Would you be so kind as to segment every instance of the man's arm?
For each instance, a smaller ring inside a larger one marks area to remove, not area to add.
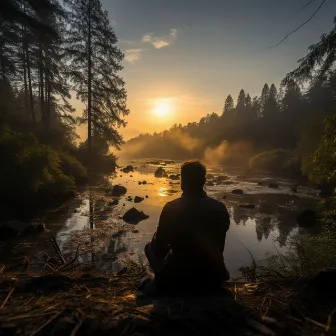
[[[169,209],[169,205],[167,203],[163,209],[160,217],[156,233],[154,235],[151,242],[153,250],[156,256],[160,258],[164,259],[168,253],[170,249],[171,238],[172,234],[172,230],[171,213]]]

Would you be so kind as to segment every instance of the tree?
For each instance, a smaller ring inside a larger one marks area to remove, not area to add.
[[[118,76],[118,72],[122,69],[121,62],[124,56],[116,45],[117,39],[111,26],[110,25],[107,12],[103,11],[100,0],[70,0],[68,3],[71,9],[71,22],[68,33],[67,44],[67,50],[71,64],[70,74],[71,80],[74,84],[74,89],[81,100],[87,104],[87,108],[84,112],[82,121],[88,124],[88,143],[89,153],[91,150],[91,139],[92,135],[98,136],[106,140],[109,144],[118,148],[123,142],[121,135],[118,133],[117,128],[126,125],[123,119],[129,112],[126,106],[126,92],[124,88],[124,81]]]
[[[244,111],[245,107],[246,99],[245,91],[242,89],[239,94],[238,96],[236,110],[237,110],[237,114],[239,114],[239,113]]]
[[[303,58],[299,60],[299,67],[293,71],[288,74],[283,81],[284,85],[290,81],[295,80],[300,82],[304,82],[308,80],[317,79],[323,78],[328,72],[335,65],[336,57],[336,17],[334,20],[335,27],[327,34],[323,34],[319,42],[310,46],[308,49],[308,54]]]
[[[234,104],[232,96],[229,94],[226,99],[225,102],[224,108],[223,110],[223,114],[227,114],[231,112],[234,108]]]
[[[266,83],[263,88],[262,91],[260,99],[260,104],[262,109],[264,109],[264,107],[269,96],[269,87],[267,83]]]

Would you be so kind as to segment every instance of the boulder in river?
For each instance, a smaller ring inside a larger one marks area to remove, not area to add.
[[[123,172],[127,174],[131,172],[134,172],[134,167],[131,165],[130,165],[126,166],[126,167],[122,169]]]
[[[155,177],[160,178],[164,178],[168,177],[168,176],[164,168],[160,167],[155,171]]]
[[[34,222],[30,224],[29,223],[28,229],[23,233],[28,234],[37,234],[42,232],[45,231],[46,228],[44,223],[38,222]]]
[[[149,216],[145,214],[143,213],[145,212],[140,211],[133,207],[129,210],[123,215],[123,220],[128,223],[131,224],[137,224],[141,221],[149,218]]]
[[[279,184],[277,183],[273,182],[268,184],[268,188],[277,189],[279,188]]]
[[[176,174],[177,175],[171,175],[168,177],[172,180],[180,180],[180,175]]]
[[[111,202],[109,202],[109,206],[114,206],[119,204],[119,200],[117,199],[116,199]]]
[[[290,187],[290,191],[294,193],[297,193],[298,191],[298,187],[295,185],[294,185]]]
[[[297,221],[300,227],[307,228],[309,228],[314,227],[317,221],[317,215],[315,211],[313,210],[307,210],[303,211],[297,215]]]
[[[224,175],[222,176],[217,176],[216,180],[219,182],[225,181],[229,179],[229,177]]]
[[[240,208],[249,209],[254,209],[257,207],[253,204],[240,204],[239,206]]]
[[[145,199],[143,197],[135,196],[134,201],[134,203],[139,203],[143,201]]]
[[[206,184],[206,186],[210,186],[210,187],[214,186],[214,183],[211,181],[207,181]]]
[[[146,163],[150,164],[155,165],[160,165],[160,161],[150,161]]]
[[[212,174],[207,174],[206,177],[206,179],[213,179],[215,176]]]
[[[111,194],[111,196],[119,197],[127,193],[127,188],[123,186],[119,185],[115,185],[111,190],[107,190],[109,191],[107,192]]]
[[[235,195],[243,195],[244,193],[244,191],[240,189],[233,189],[231,193]]]
[[[175,161],[171,160],[165,160],[164,163],[167,164],[175,164]]]

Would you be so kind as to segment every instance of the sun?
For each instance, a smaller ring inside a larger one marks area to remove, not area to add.
[[[161,100],[159,100],[155,102],[154,107],[154,113],[158,116],[163,117],[168,115],[171,110],[171,106],[169,102]]]

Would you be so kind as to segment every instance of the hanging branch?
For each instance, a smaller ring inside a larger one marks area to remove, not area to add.
[[[327,0],[323,0],[315,12],[304,22],[295,29],[286,35],[281,41],[274,45],[269,47],[270,48],[276,47],[277,46],[284,42],[287,38],[296,32],[301,28],[312,20],[320,10]]]

